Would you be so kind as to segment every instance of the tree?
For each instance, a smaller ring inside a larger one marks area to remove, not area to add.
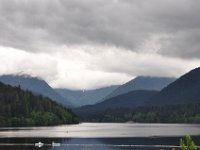
[[[197,150],[197,147],[194,142],[190,136],[191,135],[186,135],[186,140],[185,142],[182,138],[180,141],[180,144],[181,150]]]

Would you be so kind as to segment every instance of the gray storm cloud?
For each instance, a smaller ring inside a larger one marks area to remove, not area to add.
[[[140,46],[147,40],[156,35],[169,35],[169,38],[160,38],[160,47],[157,51],[157,53],[170,56],[195,58],[200,56],[199,44],[200,36],[200,2],[197,0],[170,0],[166,1],[156,0],[146,0],[142,1],[138,0],[112,0],[108,1],[104,0],[86,0],[82,1],[78,0],[53,0],[55,1],[45,0],[42,1],[38,0],[31,1],[23,0],[0,0],[0,34],[1,32],[0,41],[1,45],[16,47],[24,50],[37,51],[48,51],[49,49],[48,45],[66,45],[77,44],[108,45],[127,48],[133,51],[140,51]]]
[[[45,79],[54,87],[65,87],[74,89],[93,88],[101,87],[113,84],[120,84],[138,75],[169,76],[177,77],[195,67],[198,67],[200,63],[200,14],[200,1],[196,0],[121,0],[36,0],[0,0],[0,57],[2,62],[0,74],[21,72],[21,71],[39,76]],[[28,64],[23,62],[28,60]]]

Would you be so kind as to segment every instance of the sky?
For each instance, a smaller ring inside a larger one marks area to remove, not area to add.
[[[0,74],[28,74],[34,76],[40,77],[49,83],[52,87],[74,89],[94,89],[107,86],[122,84],[140,75],[147,76],[179,77],[183,74],[194,68],[199,67],[200,63],[200,0],[0,0]]]

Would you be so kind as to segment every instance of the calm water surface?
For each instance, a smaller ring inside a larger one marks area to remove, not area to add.
[[[63,150],[67,149],[78,150],[88,149],[93,150],[109,150],[122,149],[126,150],[131,149],[149,150],[158,149],[162,148],[140,147],[131,147],[131,145],[178,145],[179,139],[187,134],[192,135],[196,143],[196,144],[200,145],[200,125],[194,124],[150,124],[116,123],[83,123],[76,125],[66,125],[50,127],[31,127],[9,128],[0,128],[0,142],[2,145],[0,145],[0,150],[28,150],[37,149],[44,150]],[[34,143],[38,142],[40,141],[46,144],[48,144],[41,148],[34,147]],[[59,143],[61,143],[61,147],[53,147],[50,145],[53,141]],[[4,145],[9,143],[18,144],[20,145],[8,146]]]

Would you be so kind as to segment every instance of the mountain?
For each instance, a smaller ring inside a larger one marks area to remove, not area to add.
[[[71,110],[65,108],[64,106],[60,105],[46,97],[38,96],[33,95],[32,93],[28,91],[24,91],[19,87],[13,87],[9,85],[6,85],[0,82],[0,125],[1,127],[16,126],[45,126],[52,125],[65,124],[78,123],[78,119],[71,111]]]
[[[85,121],[110,122],[110,121],[117,122],[122,122],[131,121],[136,122],[173,123],[199,123],[200,121],[200,68],[197,68],[187,73],[168,85],[158,92],[154,91],[144,90],[137,90],[124,94],[119,95],[108,99],[95,105],[87,106],[82,107],[75,109],[76,114],[82,118]]]
[[[4,82],[2,83],[7,84],[13,86],[20,86],[23,90],[27,90],[32,92],[37,95],[42,95],[47,97],[59,103],[65,105],[63,106],[71,107],[72,105],[71,103],[61,96],[48,85],[45,81],[35,77],[32,77],[28,75],[4,75],[0,76],[0,82]]]
[[[116,85],[114,86],[106,87],[98,89],[92,90],[83,90],[85,91],[77,90],[60,89],[55,89],[57,93],[58,93],[63,97],[65,98],[76,106],[81,106],[85,105],[94,104],[98,102],[112,92],[119,86]]]
[[[144,76],[140,76],[120,86],[110,94],[102,100],[110,99],[109,98],[113,97],[130,92],[130,91],[141,90],[154,90],[159,91],[166,86],[176,80],[174,79],[176,78],[159,77],[150,77]]]
[[[88,115],[88,114],[92,114],[98,112],[104,111],[108,109],[125,108],[132,108],[140,106],[143,106],[145,101],[146,101],[151,97],[157,93],[157,91],[139,90],[135,90],[137,91],[134,91],[124,94],[114,97],[113,97],[102,102],[98,103],[94,105],[89,105],[78,108],[74,110],[78,115],[84,117]]]
[[[148,104],[155,105],[155,104],[160,105],[175,104],[194,103],[200,103],[200,68],[197,68],[189,72],[182,76],[174,82],[170,84],[154,96],[148,101]]]

